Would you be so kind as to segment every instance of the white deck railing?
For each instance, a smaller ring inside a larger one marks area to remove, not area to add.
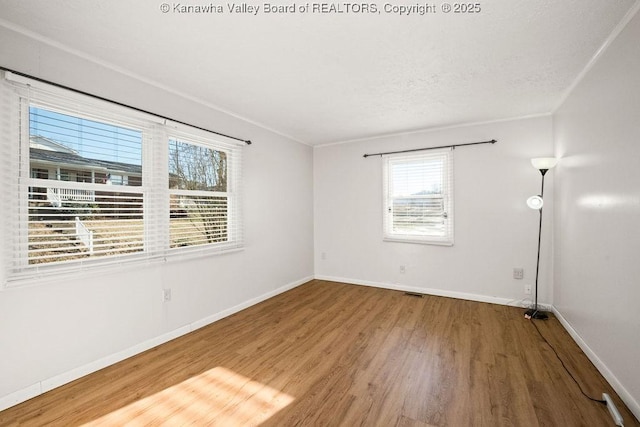
[[[82,201],[95,201],[95,192],[91,190],[70,189],[64,188],[47,188],[47,196],[49,201],[55,206],[61,206],[61,202],[69,200]]]
[[[89,254],[93,254],[93,231],[89,230],[86,226],[79,218],[80,217],[75,217],[75,221],[76,239],[80,240],[89,250]]]
[[[60,207],[62,206],[62,202],[59,193],[55,190],[59,190],[57,189],[51,188],[47,188],[47,199],[51,204],[52,206],[56,207]]]

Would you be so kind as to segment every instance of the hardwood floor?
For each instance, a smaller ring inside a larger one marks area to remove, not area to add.
[[[606,407],[584,397],[530,321],[523,319],[523,309],[433,296],[413,297],[401,292],[316,280],[151,350],[66,385],[0,413],[0,426],[29,425],[219,425],[224,426],[245,425],[288,426],[292,425],[399,426],[614,426]],[[555,318],[535,322],[588,394],[599,399],[604,391],[612,395],[628,426],[640,425]]]

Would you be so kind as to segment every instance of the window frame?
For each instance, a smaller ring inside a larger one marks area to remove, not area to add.
[[[404,153],[392,154],[383,156],[383,197],[382,217],[383,223],[383,241],[398,242],[432,245],[449,246],[454,246],[454,209],[453,148],[429,150],[421,153]],[[442,235],[416,232],[400,232],[394,231],[394,219],[393,200],[397,198],[408,199],[426,199],[428,196],[410,196],[394,197],[392,193],[393,185],[392,169],[394,165],[426,160],[431,161],[440,161],[442,169],[442,191],[443,231]]]
[[[4,154],[6,168],[0,172],[5,185],[15,189],[10,196],[17,203],[5,203],[0,213],[9,220],[3,225],[7,239],[1,245],[0,289],[26,285],[30,281],[39,280],[103,268],[114,271],[132,263],[181,259],[238,251],[244,249],[241,191],[242,142],[183,124],[179,124],[123,106],[6,72],[0,76],[0,102],[7,112],[0,120],[1,138],[0,154]],[[144,248],[140,252],[92,257],[82,259],[33,264],[29,264],[29,188],[43,186],[69,188],[105,189],[106,185],[75,180],[65,181],[32,176],[30,149],[29,110],[31,106],[44,108],[65,114],[115,125],[142,130],[142,171],[141,186],[116,185],[118,192],[143,193],[143,232]],[[233,169],[227,172],[229,200],[226,213],[227,224],[234,229],[233,239],[184,248],[170,247],[170,196],[168,178],[168,141],[175,136],[185,140],[197,140],[198,144],[227,153],[227,164]]]
[[[201,190],[171,189],[169,184],[170,178],[168,162],[169,164],[170,154],[167,155],[167,173],[166,178],[168,189],[169,204],[172,196],[226,198],[226,204],[227,218],[233,212],[237,212],[238,203],[237,178],[231,178],[237,175],[237,167],[233,162],[235,155],[229,147],[214,146],[207,142],[206,138],[199,137],[193,133],[189,134],[175,130],[168,132],[166,142],[168,152],[172,140],[174,141],[220,152],[225,154],[226,158],[226,171],[227,179],[225,191],[213,190]],[[228,246],[233,247],[239,236],[240,231],[229,225],[229,218],[227,220],[226,240],[212,243],[204,245],[214,245],[221,248]],[[169,247],[169,251],[193,249],[197,250],[203,244],[195,244],[184,247],[174,246],[170,236]],[[169,223],[173,219],[170,214]]]

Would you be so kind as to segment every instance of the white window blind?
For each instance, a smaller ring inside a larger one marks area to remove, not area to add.
[[[384,240],[449,245],[453,245],[453,175],[452,152],[449,148],[445,150],[435,150],[419,154],[409,154],[391,155],[384,158],[383,174],[384,202],[383,212],[384,222]]]
[[[116,265],[126,262],[217,252],[240,248],[243,244],[240,191],[241,185],[241,144],[183,125],[168,124],[149,115],[36,82],[32,84],[21,77],[14,80],[4,79],[0,83],[1,99],[0,130],[2,163],[1,178],[5,190],[1,213],[6,238],[2,248],[3,284],[22,279]]]

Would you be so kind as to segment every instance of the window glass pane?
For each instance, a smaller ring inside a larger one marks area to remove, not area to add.
[[[181,141],[174,139],[169,139],[169,167],[170,209],[170,248],[225,242],[229,241],[228,228],[228,212],[229,204],[227,195],[218,195],[227,192],[227,153],[212,148]]]
[[[46,170],[48,179],[118,185],[142,185],[142,135],[141,131],[60,113],[31,105],[29,117],[29,132],[31,169]],[[113,175],[120,178],[114,180],[109,178]]]
[[[427,160],[417,160],[394,162],[391,164],[392,172],[392,197],[429,195],[442,193],[443,179],[443,159],[429,159]]]
[[[169,189],[195,190],[227,192],[227,156],[225,152],[202,146],[171,139],[169,143]]]
[[[80,259],[127,254],[144,251],[143,194],[139,192],[119,192],[117,186],[142,186],[142,135],[141,131],[64,114],[31,105],[29,112],[30,167],[33,184],[29,188],[28,234],[29,248],[29,264],[55,263]],[[104,187],[90,186],[86,184],[105,184]],[[71,185],[61,186],[61,180]]]

